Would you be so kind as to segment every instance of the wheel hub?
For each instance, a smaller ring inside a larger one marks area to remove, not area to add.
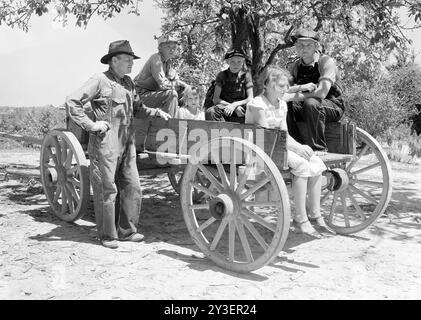
[[[220,194],[220,195],[216,197],[211,199],[209,202],[209,209],[211,214],[215,219],[220,220],[221,220],[228,215],[232,215],[234,212],[234,203],[232,199],[229,195],[225,194]]]
[[[326,188],[331,191],[340,191],[345,189],[349,184],[349,178],[347,173],[344,169],[338,168],[335,168],[328,170],[323,173],[327,180],[327,184]]]
[[[58,181],[58,175],[57,171],[53,168],[48,168],[47,170],[46,168],[44,175],[47,186],[51,186],[55,185]]]

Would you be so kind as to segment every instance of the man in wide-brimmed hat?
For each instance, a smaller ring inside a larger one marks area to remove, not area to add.
[[[184,82],[180,80],[174,67],[174,62],[178,41],[172,36],[165,35],[158,38],[158,52],[152,55],[146,62],[138,75],[134,79],[137,91],[143,103],[149,107],[162,109],[173,117],[177,115],[178,107],[179,93],[188,85]]]
[[[344,112],[344,103],[340,81],[339,72],[335,60],[331,57],[321,52],[320,35],[312,30],[300,29],[292,36],[298,57],[289,67],[295,85],[291,87],[290,92],[294,94],[291,97],[292,102],[288,102],[288,116],[287,121],[289,134],[300,143],[308,145],[314,150],[323,152],[327,150],[325,135],[325,123],[339,121]],[[308,133],[304,134],[298,128],[297,121],[305,121]]]
[[[90,182],[93,189],[94,206],[98,233],[101,244],[109,248],[117,248],[119,243],[115,240],[139,242],[144,236],[137,232],[137,225],[141,208],[141,199],[142,195],[138,177],[133,120],[134,109],[137,108],[141,112],[149,116],[153,115],[168,118],[167,114],[159,110],[151,109],[139,104],[132,79],[127,74],[131,72],[134,59],[140,59],[133,52],[128,40],[121,40],[110,43],[108,53],[100,59],[101,63],[109,65],[109,69],[102,73],[95,74],[79,89],[66,99],[66,109],[70,118],[77,124],[89,133]],[[84,111],[84,105],[90,101],[93,116],[92,120]],[[119,202],[116,207],[117,194],[119,194]]]

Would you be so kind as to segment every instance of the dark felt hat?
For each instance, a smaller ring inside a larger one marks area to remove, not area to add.
[[[110,43],[109,48],[108,54],[107,54],[101,58],[100,62],[104,64],[108,63],[109,59],[118,54],[126,54],[130,55],[135,59],[139,59],[139,57],[135,55],[129,43],[129,41],[125,40],[119,40]]]
[[[312,30],[302,29],[298,29],[291,37],[291,38],[294,43],[298,40],[300,39],[305,40],[312,40],[316,42],[320,42],[320,37],[318,33]]]
[[[232,49],[228,50],[224,57],[224,59],[228,59],[232,57],[237,56],[244,58],[246,58],[246,55],[244,51],[240,49]]]

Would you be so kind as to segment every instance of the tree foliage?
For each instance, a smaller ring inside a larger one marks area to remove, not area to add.
[[[4,24],[11,27],[18,27],[28,32],[30,19],[34,15],[41,16],[51,11],[55,12],[56,18],[66,24],[69,16],[75,16],[77,26],[87,26],[92,16],[96,14],[104,19],[113,17],[117,13],[121,12],[122,8],[129,8],[129,12],[134,13],[138,13],[138,4],[143,0],[116,0],[110,1],[98,0],[96,1],[82,0],[0,0],[0,25]]]
[[[162,28],[164,32],[178,35],[182,39],[183,51],[183,61],[193,68],[205,67],[219,61],[228,47],[239,47],[248,51],[252,62],[252,72],[255,77],[268,65],[277,62],[286,63],[291,53],[289,49],[293,46],[290,36],[294,30],[300,27],[310,28],[321,33],[323,37],[324,50],[336,58],[341,68],[349,74],[349,70],[353,71],[352,76],[360,80],[372,75],[380,63],[386,61],[392,52],[401,51],[407,52],[410,40],[405,37],[398,10],[407,8],[407,14],[413,21],[416,27],[421,27],[421,7],[418,0],[374,0],[370,1],[358,0],[288,0],[282,1],[264,0],[155,0],[166,13]],[[208,69],[211,75],[214,70],[212,66]]]

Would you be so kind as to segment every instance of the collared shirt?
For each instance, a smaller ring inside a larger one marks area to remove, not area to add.
[[[231,72],[229,68],[217,74],[215,82],[217,86],[221,87],[220,99],[230,103],[243,100],[247,98],[247,89],[252,88],[253,86],[252,78],[250,72],[246,72],[242,71],[236,74]]]
[[[95,121],[108,121],[111,125],[112,119],[119,118],[119,123],[125,125],[130,125],[134,112],[134,108],[140,108],[140,111],[150,115],[154,115],[156,110],[148,108],[143,105],[139,107],[139,99],[134,89],[134,84],[130,77],[126,75],[121,79],[111,68],[108,71],[94,75],[79,89],[67,97],[65,105],[71,119],[86,131],[92,131]],[[86,108],[88,102],[90,102],[91,111]]]
[[[138,75],[134,79],[135,84],[137,92],[141,92],[145,90],[150,91],[159,91],[171,89],[173,86],[173,80],[177,79],[176,73],[173,67],[173,63],[172,59],[164,61],[163,57],[159,52],[152,55],[146,62]]]
[[[302,70],[307,68],[309,69],[312,67],[317,67],[319,74],[318,81],[313,83],[318,83],[322,80],[326,80],[330,81],[332,85],[336,83],[340,79],[339,72],[334,59],[327,55],[316,53],[314,61],[310,64],[306,64],[300,59],[295,60],[290,66],[289,70],[294,79],[294,83],[298,83],[297,80],[299,76],[297,71],[300,69]]]

